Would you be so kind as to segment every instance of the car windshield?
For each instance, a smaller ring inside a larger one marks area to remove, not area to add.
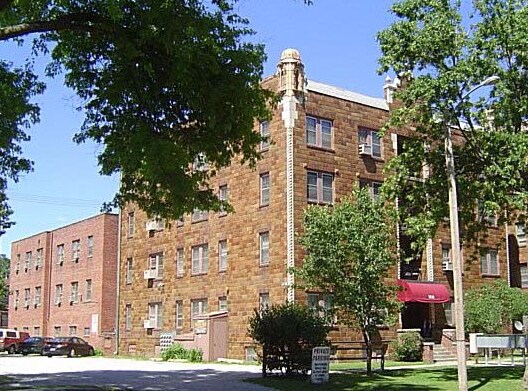
[[[52,339],[51,342],[58,343],[69,342],[70,337],[56,337]]]
[[[38,337],[31,337],[24,340],[25,343],[31,343],[38,342],[42,339]]]

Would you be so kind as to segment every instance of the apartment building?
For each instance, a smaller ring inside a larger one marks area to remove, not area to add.
[[[293,301],[313,306],[325,304],[325,297],[317,292],[306,292],[294,288],[294,277],[288,270],[303,263],[303,250],[296,240],[296,234],[302,231],[303,212],[308,205],[331,205],[349,193],[355,184],[368,187],[375,198],[383,181],[383,168],[386,162],[398,152],[406,135],[390,131],[381,138],[378,132],[387,120],[397,82],[386,80],[383,98],[374,98],[306,79],[299,52],[289,48],[283,52],[277,67],[277,73],[263,81],[264,86],[278,92],[282,98],[271,119],[258,123],[255,130],[271,139],[260,146],[263,156],[254,170],[235,164],[219,172],[214,182],[220,198],[229,200],[235,211],[231,213],[209,213],[198,211],[177,221],[153,220],[132,204],[124,208],[121,215],[121,238],[119,320],[119,348],[121,353],[151,355],[159,354],[160,342],[168,334],[185,344],[203,347],[210,350],[208,357],[251,358],[254,353],[252,341],[247,335],[249,317],[262,305]],[[400,263],[391,274],[394,283],[398,280],[406,287],[405,305],[398,328],[419,328],[427,322],[439,333],[452,327],[452,280],[449,231],[447,225],[429,242],[423,254],[417,254],[411,263]],[[503,227],[491,226],[487,240],[479,245],[487,250],[464,248],[464,254],[483,253],[476,261],[467,256],[464,268],[464,288],[499,278],[507,279],[509,271]],[[361,340],[357,331],[340,327],[332,333],[342,339]],[[409,239],[401,229],[398,234],[401,253],[410,251]],[[395,328],[380,330],[386,339],[394,336]]]
[[[9,327],[29,332],[31,335],[52,336],[80,336],[94,346],[108,353],[115,351],[115,330],[117,283],[118,218],[116,214],[104,213],[49,231],[44,232],[13,242],[11,248],[9,311]]]

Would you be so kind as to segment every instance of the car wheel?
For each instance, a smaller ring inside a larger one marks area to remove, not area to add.
[[[90,348],[88,354],[90,356],[94,356],[95,354],[95,352],[93,348]]]
[[[24,356],[27,356],[29,354],[26,352],[22,352],[23,357]]]
[[[68,355],[70,357],[74,357],[76,353],[74,348],[71,348]]]
[[[43,356],[45,355],[43,348],[40,352],[40,355]]]
[[[11,345],[8,350],[8,354],[15,354],[16,350],[15,346],[13,345]]]
[[[50,354],[48,354],[47,357],[50,358],[53,356]]]

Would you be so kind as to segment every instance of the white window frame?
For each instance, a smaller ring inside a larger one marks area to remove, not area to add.
[[[163,325],[163,310],[162,303],[160,302],[153,302],[148,304],[148,317],[154,329],[161,329]]]
[[[92,300],[93,290],[93,283],[92,279],[86,279],[86,285],[85,296],[84,301],[90,301]]]
[[[221,311],[228,311],[228,301],[227,296],[220,296],[218,299],[218,310]]]
[[[455,325],[454,310],[454,303],[450,302],[443,304],[443,307],[447,325],[453,326]]]
[[[220,272],[226,271],[228,266],[228,244],[226,239],[218,241],[218,267]]]
[[[41,305],[42,289],[42,287],[40,286],[36,286],[38,287],[35,287],[34,301],[34,305],[38,307],[39,306]]]
[[[79,260],[80,256],[80,250],[81,244],[80,239],[77,239],[72,241],[72,260],[74,261]]]
[[[94,239],[93,235],[89,235],[87,238],[87,257],[93,257],[94,243]]]
[[[219,186],[218,195],[218,199],[223,202],[228,202],[229,195],[228,184],[224,184]],[[219,216],[224,216],[228,213],[224,210],[223,206],[219,212]]]
[[[63,285],[61,284],[56,284],[55,287],[55,304],[58,305],[62,303],[63,293]]]
[[[175,325],[176,329],[182,329],[183,327],[184,322],[183,305],[183,300],[176,300],[175,305]]]
[[[261,140],[260,149],[262,151],[266,151],[269,149],[270,145],[270,140],[269,121],[267,120],[263,120],[265,121],[260,121],[259,126],[259,131],[262,138],[266,138],[262,141]]]
[[[270,264],[270,232],[268,231],[264,231],[259,233],[259,262],[260,266],[266,266]]]
[[[125,264],[125,283],[128,284],[132,284],[133,280],[133,259],[132,257],[128,257]]]
[[[43,248],[38,248],[36,253],[35,268],[37,269],[41,266],[42,262],[43,254]]]
[[[69,336],[77,336],[77,326],[73,325],[70,325],[69,328]]]
[[[193,275],[205,274],[208,273],[209,260],[208,253],[208,244],[206,243],[204,244],[196,245],[191,248],[192,269],[191,271]]]
[[[125,307],[125,331],[131,331],[132,329],[132,305],[130,304],[126,304]]]
[[[163,276],[163,252],[157,252],[159,253],[151,254],[149,257],[149,269],[151,270],[155,270],[156,272],[156,278],[162,278]]]
[[[271,306],[271,301],[269,292],[262,292],[260,293],[259,294],[259,310],[261,311]]]
[[[481,254],[481,275],[497,276],[501,275],[500,274],[500,270],[499,263],[498,254],[497,250],[493,249],[488,249]],[[492,270],[494,265],[496,270],[494,271]]]
[[[359,145],[365,144],[370,147],[370,153],[372,157],[378,158],[382,158],[382,142],[380,137],[378,131],[366,128],[359,128]]]
[[[77,303],[79,300],[79,283],[76,281],[72,282],[71,283],[71,288],[70,286],[71,291],[70,296],[70,301]]]
[[[334,175],[326,172],[315,171],[313,170],[308,170],[306,176],[307,190],[307,198],[308,202],[312,203],[329,204],[333,204],[334,200]],[[324,184],[327,180],[331,180],[331,187],[328,186],[328,183]],[[330,192],[330,197],[328,196],[328,192]],[[314,179],[317,181],[314,184]]]
[[[270,174],[269,172],[265,172],[260,174],[259,178],[260,196],[260,206],[267,206],[270,204],[271,182]]]
[[[57,337],[61,336],[62,332],[61,330],[62,330],[61,326],[54,326],[54,336]]]
[[[194,223],[205,221],[209,220],[208,219],[208,211],[205,211],[195,208],[191,216],[191,222]]]
[[[383,182],[370,180],[360,180],[360,186],[363,187],[367,188],[371,198],[373,201],[377,201],[379,199],[380,193],[381,188],[383,184]]]
[[[25,267],[26,271],[30,269],[31,267],[32,257],[32,253],[33,252],[29,251],[24,255],[26,255],[25,262]]]
[[[129,238],[134,237],[135,233],[135,213],[133,212],[129,212],[127,218],[127,235]]]
[[[184,248],[178,248],[176,251],[176,277],[183,277],[185,272],[185,263],[184,252]]]
[[[333,124],[331,120],[321,118],[312,116],[306,116],[305,136],[305,140],[307,145],[312,146],[328,149],[333,149],[333,141],[334,133]]]
[[[62,264],[64,261],[64,244],[60,244],[58,245],[57,246],[57,262],[58,264]]]
[[[525,224],[520,223],[516,223],[515,226],[515,231],[517,242],[519,247],[526,247],[527,243],[526,227]]]
[[[206,298],[202,298],[198,299],[192,299],[191,302],[191,325],[193,330],[195,327],[196,317],[200,315],[204,314],[208,312],[208,299]]]
[[[520,274],[520,278],[521,288],[526,289],[528,288],[528,265],[526,264],[522,265],[520,265],[520,269],[519,270]]]
[[[24,291],[24,305],[25,307],[29,307],[30,306],[31,298],[31,289],[29,288],[25,288]]]

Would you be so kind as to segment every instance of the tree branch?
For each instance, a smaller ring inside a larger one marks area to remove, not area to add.
[[[105,20],[97,14],[87,13],[77,13],[73,14],[67,14],[55,20],[43,21],[37,21],[19,24],[6,27],[0,29],[0,41],[4,41],[10,39],[34,33],[55,32],[66,30],[77,31],[93,31],[97,29],[99,24],[100,26]],[[0,0],[0,8],[3,2],[9,2],[12,0]]]

